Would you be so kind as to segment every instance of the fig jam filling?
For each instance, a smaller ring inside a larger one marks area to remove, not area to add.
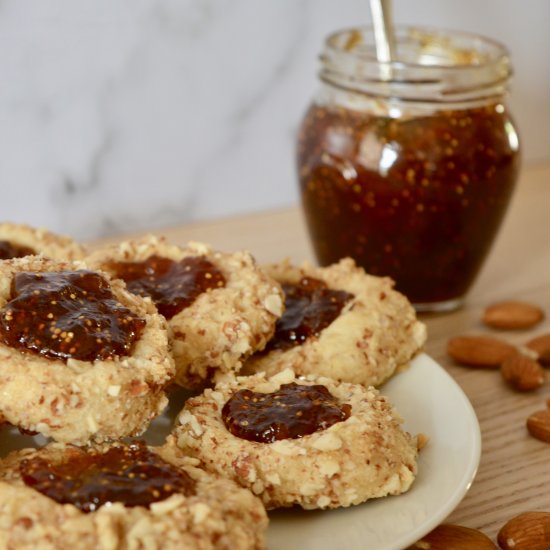
[[[208,260],[204,256],[186,257],[179,261],[175,261],[155,255],[142,262],[111,262],[108,268],[114,271],[116,277],[123,279],[126,283],[129,291],[140,296],[151,297],[158,310],[165,318],[170,319],[193,303],[199,295],[209,290],[226,286],[226,281],[222,273]]]
[[[85,513],[93,512],[105,504],[119,502],[127,507],[142,506],[147,507],[151,504],[165,499],[174,494],[195,495],[196,483],[185,471],[176,468],[148,450],[144,442],[139,441],[131,444],[112,448],[104,453],[73,448],[69,457],[65,462],[58,464],[51,463],[39,456],[20,462],[20,473],[25,484],[61,504],[72,504]]]
[[[276,349],[287,349],[303,343],[312,336],[317,336],[338,317],[343,307],[355,296],[345,291],[329,289],[325,282],[311,277],[303,277],[298,284],[286,283],[281,285],[285,295],[285,311],[282,317],[277,321],[275,333],[273,337],[266,346],[265,351],[270,351]]]
[[[29,247],[24,246],[13,243],[9,241],[4,240],[0,240],[0,260],[10,259],[14,258],[18,258],[36,254],[36,251]]]
[[[346,420],[351,415],[351,405],[339,403],[324,385],[305,386],[294,383],[281,385],[278,391],[271,393],[260,393],[245,389],[237,391],[226,403],[222,410],[222,418],[227,429],[234,435],[240,438],[261,443],[271,443],[277,440],[288,439],[296,439],[326,429],[335,424]]]
[[[86,270],[77,271],[47,272],[40,273],[30,272],[16,273],[12,281],[11,299],[0,311],[0,339],[8,346],[29,351],[52,359],[67,359],[72,358],[84,361],[104,360],[115,356],[126,356],[130,354],[133,343],[138,340],[146,323],[144,319],[138,316],[118,302],[105,278],[94,272]]]

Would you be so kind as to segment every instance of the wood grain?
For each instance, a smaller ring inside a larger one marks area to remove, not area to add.
[[[530,301],[541,306],[550,317],[550,165],[541,165],[524,170],[507,217],[494,247],[463,308],[454,313],[422,316],[429,328],[429,338],[426,351],[447,369],[471,400],[481,425],[483,446],[481,464],[475,481],[466,496],[447,521],[480,529],[495,540],[498,529],[513,516],[529,510],[550,510],[550,446],[529,436],[525,427],[526,419],[531,412],[545,407],[545,399],[550,397],[550,382],[532,394],[518,394],[505,385],[498,372],[464,368],[453,364],[445,352],[447,340],[453,336],[463,334],[488,334],[500,336],[515,344],[523,344],[536,335],[550,331],[550,318],[532,330],[506,333],[489,329],[481,323],[482,311],[487,304],[495,301],[516,299]],[[223,250],[248,249],[262,262],[277,261],[286,256],[295,262],[314,258],[299,207],[289,209],[250,215],[237,218],[184,225],[157,232],[178,243],[194,240],[206,241]]]

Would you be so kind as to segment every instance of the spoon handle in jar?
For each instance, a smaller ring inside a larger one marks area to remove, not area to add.
[[[370,0],[370,6],[373,25],[377,60],[381,63],[389,63],[396,59],[395,45],[395,41],[392,18],[391,0]]]

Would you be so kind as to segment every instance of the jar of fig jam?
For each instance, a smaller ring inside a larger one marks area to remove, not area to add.
[[[377,63],[371,29],[344,30],[328,37],[321,60],[321,88],[305,116],[299,132],[297,160],[302,202],[317,258],[323,266],[350,255],[371,274],[392,276],[398,289],[410,299],[418,310],[445,311],[458,307],[478,273],[496,235],[508,205],[517,178],[520,160],[518,135],[505,100],[511,69],[506,49],[496,42],[471,34],[402,27],[396,31],[397,61],[386,64]]]

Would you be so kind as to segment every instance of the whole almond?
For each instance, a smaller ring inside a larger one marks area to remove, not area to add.
[[[538,356],[538,360],[541,364],[546,366],[550,366],[550,334],[544,334],[527,342],[526,347],[536,352]]]
[[[542,441],[550,443],[550,409],[537,411],[529,416],[526,423],[527,429],[532,436]]]
[[[448,524],[442,524],[414,544],[410,549],[428,550],[495,550],[496,546],[488,537],[481,532],[477,530],[461,526]]]
[[[458,363],[469,366],[487,368],[499,368],[506,358],[517,353],[516,348],[508,343],[494,337],[478,336],[459,336],[449,340],[447,347],[447,352],[450,357]]]
[[[501,529],[498,534],[497,540],[500,547],[504,550],[548,550],[550,547],[550,513],[544,512],[525,512],[509,520]]]
[[[519,353],[514,355],[507,357],[501,365],[501,373],[503,378],[509,386],[518,391],[532,391],[537,389],[543,385],[545,380],[545,372],[541,365],[535,360]]]
[[[511,330],[525,329],[533,326],[540,322],[544,319],[544,312],[537,306],[526,302],[514,301],[507,301],[494,304],[486,308],[482,319],[485,324],[493,328]]]

